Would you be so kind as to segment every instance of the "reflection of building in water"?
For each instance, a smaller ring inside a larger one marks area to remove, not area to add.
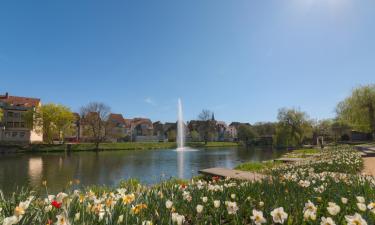
[[[43,163],[42,158],[40,157],[36,158],[30,158],[29,161],[29,166],[28,173],[30,181],[30,184],[33,186],[38,186],[40,185],[42,181]]]

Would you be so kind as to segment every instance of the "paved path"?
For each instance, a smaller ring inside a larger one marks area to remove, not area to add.
[[[356,149],[361,152],[363,158],[364,157],[374,157],[375,155],[375,146],[356,146]]]
[[[364,159],[363,157],[364,164],[364,168],[363,173],[366,173],[364,174],[375,176],[375,157],[365,157]]]
[[[242,171],[225,168],[210,168],[208,169],[204,169],[199,171],[199,173],[207,175],[223,177],[225,177],[242,180],[255,181],[259,181],[265,178],[267,176],[258,173]]]

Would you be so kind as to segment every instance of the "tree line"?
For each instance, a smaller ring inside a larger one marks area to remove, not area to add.
[[[336,109],[336,117],[332,119],[326,119],[317,121],[310,118],[308,114],[298,109],[290,108],[283,108],[278,110],[277,122],[256,123],[251,126],[243,126],[239,128],[238,135],[239,139],[244,142],[251,139],[266,135],[274,137],[274,145],[281,147],[295,147],[315,142],[314,138],[318,137],[322,137],[327,141],[335,142],[340,141],[349,141],[348,133],[353,130],[370,135],[370,139],[374,139],[375,135],[375,85],[368,85],[355,88],[347,98],[337,104]]]
[[[272,122],[256,123],[250,126],[246,125],[239,125],[237,133],[238,139],[246,143],[258,137],[265,136],[272,136],[275,145],[282,147],[291,146],[300,146],[304,144],[312,143],[314,137],[321,136],[330,141],[340,141],[348,131],[354,130],[371,134],[373,139],[375,135],[375,85],[367,85],[355,88],[349,97],[338,103],[336,109],[336,118],[317,121],[311,119],[307,113],[301,110],[292,108],[283,108],[278,110],[277,122]],[[27,125],[36,128],[38,132],[43,133],[45,142],[50,143],[57,139],[63,141],[66,136],[75,132],[73,128],[77,119],[68,107],[58,104],[51,103],[43,105],[35,110],[31,110],[24,115]],[[84,123],[86,135],[91,137],[92,142],[97,146],[109,136],[111,129],[114,125],[108,119],[111,111],[109,106],[103,103],[93,102],[80,108],[80,114],[81,122]],[[198,115],[198,120],[202,122],[198,130],[192,130],[191,135],[192,139],[202,136],[205,142],[209,141],[214,134],[215,125],[212,121],[212,113],[208,110],[204,110]],[[0,122],[3,114],[0,109]],[[169,136],[175,137],[175,133]]]

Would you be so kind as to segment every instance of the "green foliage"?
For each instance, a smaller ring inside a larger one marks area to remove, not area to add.
[[[192,141],[194,141],[195,142],[200,140],[199,133],[195,130],[191,131],[190,133]]]
[[[77,186],[69,186],[66,192],[53,196],[48,191],[48,183],[46,187],[46,193],[38,194],[25,190],[17,191],[9,197],[0,196],[0,224],[17,213],[22,211],[22,217],[16,217],[18,224],[64,224],[92,224],[108,225],[117,224],[147,224],[147,220],[155,224],[176,224],[176,214],[183,216],[181,224],[255,224],[252,214],[254,209],[261,212],[267,224],[281,224],[276,222],[271,212],[276,208],[283,207],[286,217],[282,224],[295,225],[314,225],[323,224],[321,217],[331,217],[338,224],[349,224],[346,220],[347,216],[357,213],[369,224],[375,224],[375,217],[373,207],[375,196],[375,181],[373,177],[366,177],[354,174],[360,169],[361,159],[358,153],[345,146],[327,151],[317,161],[304,165],[294,165],[273,169],[266,179],[255,181],[248,181],[211,179],[207,181],[196,179],[190,182],[178,179],[174,179],[151,186],[142,185],[136,180],[123,181],[117,186],[91,186],[84,188]],[[358,209],[359,195],[363,198],[366,204],[364,212]],[[333,213],[328,208],[333,203],[341,208]],[[52,201],[59,203],[59,207],[52,206]],[[349,173],[343,174],[344,168],[349,168]],[[202,205],[202,211],[197,210],[198,205]],[[313,219],[307,215],[314,215]],[[61,216],[63,220],[57,221]]]
[[[251,126],[244,125],[240,125],[238,128],[237,135],[239,140],[245,143],[246,143],[251,140],[255,138],[257,135],[254,131]]]
[[[72,126],[75,119],[73,114],[69,108],[63,105],[50,103],[39,107],[34,109],[30,109],[26,114],[25,112],[24,118],[29,127],[33,127],[37,132],[43,134],[44,141],[48,143],[52,143],[54,139],[63,140],[65,135],[71,131]]]
[[[359,131],[375,133],[375,85],[369,85],[365,86],[361,86],[353,90],[352,94],[343,101],[339,103],[336,109],[339,120],[346,123],[350,125],[355,129]]]
[[[252,127],[256,133],[260,136],[273,135],[275,135],[277,126],[277,123],[269,122],[257,122],[259,123],[255,123]]]
[[[0,122],[2,122],[3,118],[3,109],[0,108]]]
[[[168,131],[167,135],[169,143],[170,142],[175,142],[176,140],[176,135],[177,137],[176,130],[173,129],[173,130]]]
[[[259,172],[264,172],[264,171],[272,168],[280,164],[280,162],[266,161],[264,162],[251,162],[243,163],[235,167],[235,169],[244,171]]]
[[[278,117],[279,122],[278,123],[276,131],[276,144],[279,146],[283,146],[287,147],[292,146],[299,146],[303,144],[305,140],[312,137],[312,123],[309,119],[308,115],[304,112],[294,109],[289,109],[283,108],[279,110]]]

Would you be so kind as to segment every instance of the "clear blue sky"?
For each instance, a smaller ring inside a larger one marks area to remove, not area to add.
[[[77,112],[82,105],[92,101],[102,101],[111,106],[113,112],[123,113],[126,118],[140,116],[148,117],[154,120],[175,121],[177,97],[182,97],[186,120],[194,119],[203,108],[213,110],[217,119],[228,121],[275,121],[279,107],[295,107],[305,111],[313,118],[333,117],[335,105],[346,96],[355,86],[375,82],[375,0],[270,0],[266,1],[236,0],[193,0],[185,1],[167,0],[69,1],[20,1],[0,1],[0,92],[8,92],[12,95],[39,97],[45,103],[52,102],[64,104]]]

